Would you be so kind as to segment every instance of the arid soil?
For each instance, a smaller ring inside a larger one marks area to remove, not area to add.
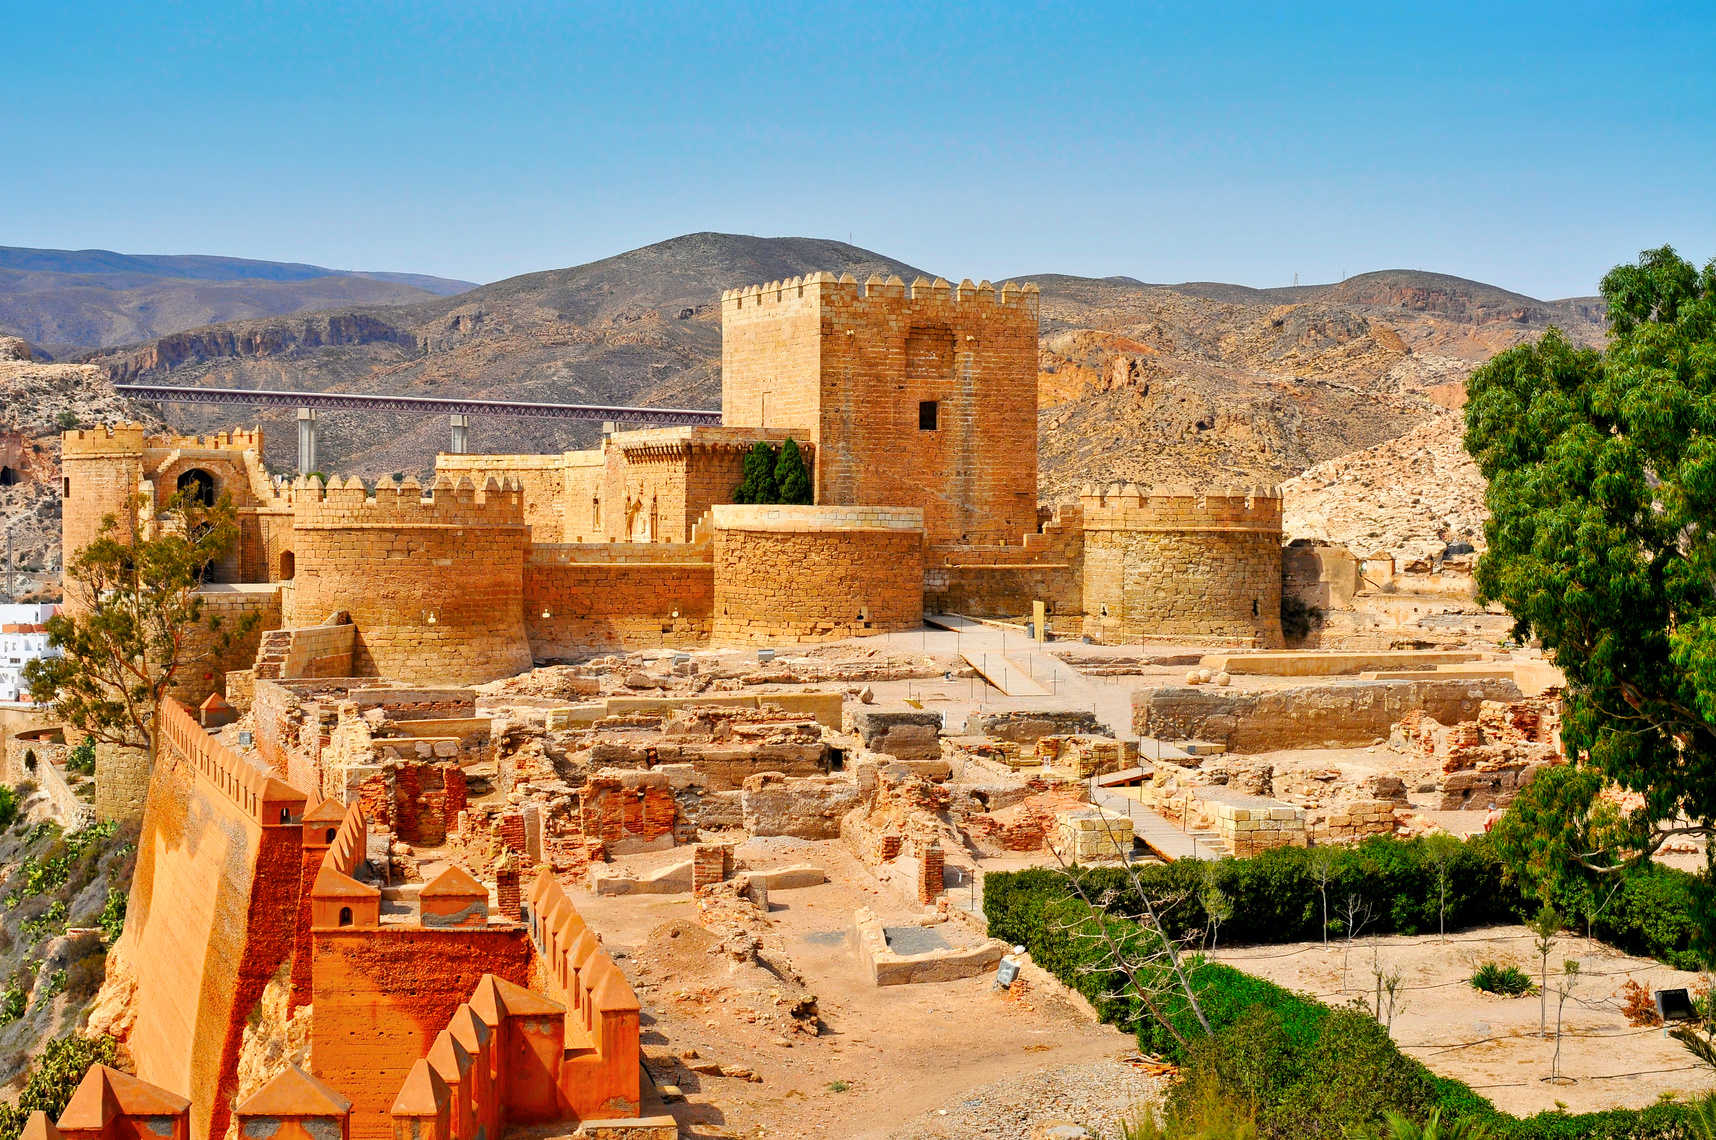
[[[848,941],[854,910],[868,905],[890,926],[914,925],[918,915],[879,885],[838,841],[814,842],[776,839],[744,843],[736,855],[753,868],[808,862],[825,869],[832,880],[821,886],[771,893],[763,960],[775,962],[784,977],[750,964],[730,967],[709,933],[698,924],[690,896],[596,897],[579,888],[571,896],[636,986],[645,1009],[644,1052],[655,1079],[683,1089],[685,1101],[671,1106],[685,1137],[815,1136],[876,1139],[898,1133],[902,1121],[972,1099],[983,1086],[1016,1084],[1046,1071],[1115,1061],[1136,1051],[1131,1038],[1095,1021],[1086,1004],[1036,967],[1027,967],[1020,995],[991,992],[988,977],[924,985],[876,987]],[[800,987],[815,994],[820,1023],[817,1036],[792,1031],[772,993]],[[700,1061],[751,1069],[761,1081],[694,1073]],[[1047,1100],[1021,1106],[1025,1123],[1066,1113]],[[956,929],[956,919],[937,929],[950,940],[978,938],[977,928]],[[646,868],[673,852],[619,859]],[[1023,1136],[1017,1129],[966,1135]],[[928,1130],[921,1135],[949,1136],[961,1133]]]
[[[1676,971],[1651,960],[1633,958],[1565,932],[1549,956],[1552,992],[1566,959],[1580,962],[1580,980],[1562,1011],[1561,1082],[1550,1084],[1557,996],[1548,994],[1549,1038],[1539,1036],[1541,1004],[1537,996],[1503,997],[1477,992],[1467,981],[1484,960],[1516,965],[1535,978],[1540,974],[1529,930],[1512,925],[1463,932],[1448,938],[1394,936],[1356,939],[1349,955],[1344,943],[1332,937],[1329,950],[1316,943],[1222,949],[1220,960],[1335,1006],[1357,999],[1372,1009],[1376,986],[1373,964],[1404,974],[1404,1008],[1397,1007],[1391,1034],[1404,1050],[1439,1074],[1462,1079],[1505,1111],[1522,1116],[1563,1105],[1575,1113],[1615,1107],[1642,1108],[1669,1092],[1683,1097],[1716,1088],[1716,1076],[1658,1028],[1632,1027],[1620,1010],[1618,993],[1629,978],[1647,989],[1696,987],[1700,976]]]

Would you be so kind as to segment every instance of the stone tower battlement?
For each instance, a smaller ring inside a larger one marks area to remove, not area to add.
[[[822,272],[724,292],[721,300],[723,421],[727,427],[784,430],[815,445],[813,469],[815,504],[833,506],[887,505],[922,509],[929,544],[1012,544],[1036,528],[1037,370],[1039,293],[1035,285],[917,279],[909,287],[898,277],[873,276],[861,286],[853,276]]]
[[[144,425],[126,422],[114,425],[101,425],[91,429],[79,429],[62,432],[62,457],[73,458],[122,455],[140,455],[147,443],[147,433]]]
[[[1244,647],[1281,648],[1282,495],[1277,488],[1159,486],[1143,489],[1132,483],[1107,485],[1086,484],[1080,496],[1085,544],[1083,596],[1085,635],[1107,643],[1147,640],[1218,642]]]
[[[343,480],[337,475],[325,483],[318,477],[299,477],[289,488],[296,530],[350,527],[388,527],[522,528],[524,524],[523,485],[513,478],[488,476],[480,488],[468,475],[455,480],[444,474],[426,488],[410,477],[400,482],[382,481],[371,490],[356,476]]]
[[[873,304],[886,310],[890,302],[910,301],[919,304],[942,304],[960,306],[960,315],[967,318],[988,316],[987,310],[1015,310],[1035,323],[1039,304],[1039,289],[1033,282],[1020,286],[1008,280],[999,291],[987,280],[974,284],[967,278],[956,287],[940,277],[932,281],[920,276],[908,287],[897,274],[886,279],[874,274],[861,286],[853,275],[818,272],[810,275],[722,291],[723,315],[782,305],[805,304]]]
[[[1087,484],[1079,492],[1085,530],[1127,530],[1172,532],[1221,531],[1255,531],[1279,534],[1282,529],[1282,492],[1276,487],[1213,487],[1201,491],[1186,485],[1154,486],[1142,489],[1133,483]]]
[[[360,479],[335,477],[325,485],[317,476],[297,480],[291,488],[296,575],[283,594],[283,614],[287,627],[317,626],[335,612],[346,611],[356,627],[353,668],[359,672],[419,683],[487,681],[529,669],[531,658],[523,620],[523,577],[530,532],[524,521],[523,490],[515,479],[488,478],[481,489],[469,478],[440,477],[426,492],[414,479],[378,484],[372,497]]]

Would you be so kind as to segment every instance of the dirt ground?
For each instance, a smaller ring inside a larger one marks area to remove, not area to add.
[[[1354,941],[1344,986],[1345,944],[1334,940],[1326,951],[1320,943],[1221,949],[1221,961],[1337,1006],[1359,997],[1369,1009],[1375,1002],[1374,956],[1385,972],[1401,971],[1405,987],[1390,1030],[1402,1049],[1441,1075],[1462,1079],[1507,1112],[1522,1116],[1564,1105],[1574,1113],[1617,1107],[1643,1108],[1669,1091],[1683,1097],[1716,1088],[1716,1076],[1658,1028],[1633,1028],[1622,1014],[1618,993],[1629,977],[1648,990],[1698,986],[1700,978],[1564,933],[1550,954],[1549,1037],[1539,1037],[1540,997],[1501,997],[1474,990],[1467,979],[1484,960],[1516,965],[1535,978],[1540,976],[1531,933],[1521,926],[1504,926],[1463,932],[1450,938],[1394,936]],[[1548,1083],[1555,1049],[1556,986],[1565,960],[1578,960],[1581,978],[1562,1010],[1561,1083]]]
[[[687,895],[597,897],[578,889],[571,898],[636,986],[644,1008],[643,1049],[651,1068],[686,1094],[672,1109],[686,1137],[808,1136],[879,1140],[919,1114],[935,1114],[970,1091],[1067,1067],[1107,1062],[1136,1053],[1133,1039],[1095,1021],[1087,1004],[1037,968],[1027,966],[1020,995],[993,993],[988,976],[936,984],[883,987],[874,986],[847,937],[856,908],[870,906],[890,927],[914,924],[918,912],[872,878],[841,843],[772,839],[743,844],[736,853],[743,864],[758,868],[806,862],[826,869],[831,881],[819,886],[771,893],[764,958],[777,968],[730,963],[696,920],[695,905]],[[820,1033],[797,1033],[775,994],[807,991],[816,996]],[[762,1080],[698,1074],[690,1066],[706,1061],[753,1070]],[[674,855],[664,852],[618,860],[642,871]],[[939,930],[953,943],[979,937],[950,923]],[[1040,1111],[1051,1119],[1057,1106],[1045,1102]],[[1024,1117],[1040,1115],[1027,1104]]]

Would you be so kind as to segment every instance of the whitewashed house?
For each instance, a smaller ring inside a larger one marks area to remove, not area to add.
[[[59,608],[54,604],[0,604],[0,701],[11,702],[30,699],[23,678],[24,665],[30,660],[59,655],[59,650],[49,648],[45,623]]]

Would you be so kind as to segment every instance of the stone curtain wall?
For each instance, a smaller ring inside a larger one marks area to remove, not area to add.
[[[224,1137],[238,1080],[237,1060],[247,1019],[268,980],[292,953],[300,879],[301,817],[304,799],[207,736],[183,709],[170,702],[163,708],[161,742],[147,800],[121,951],[136,974],[135,1023],[127,1043],[139,1078],[191,1097],[192,1140]]]
[[[510,479],[522,488],[523,519],[530,532],[530,541],[538,543],[564,542],[563,527],[573,525],[579,516],[565,504],[567,456],[560,454],[528,454],[512,455],[439,453],[434,463],[437,476],[446,475],[456,483],[460,478],[470,478],[475,485],[483,485],[491,476],[503,481]]]
[[[372,499],[358,480],[333,480],[324,493],[319,480],[300,480],[293,489],[297,536],[297,574],[287,602],[286,622],[290,627],[316,625],[337,610],[347,610],[357,631],[353,670],[414,683],[478,683],[518,673],[532,664],[523,619],[523,569],[528,542],[520,490],[491,479],[480,493],[469,480],[441,477],[423,500],[416,480],[379,484]]]
[[[227,672],[247,669],[254,663],[264,634],[282,627],[282,602],[280,586],[273,584],[234,585],[214,584],[198,592],[203,602],[203,623],[189,633],[186,644],[186,656],[194,658],[207,654],[202,660],[192,660],[182,668],[173,685],[173,697],[188,707],[197,707],[211,692],[225,694]],[[257,627],[243,636],[232,638],[223,650],[218,650],[223,631],[232,631],[241,620],[253,613],[259,617]],[[217,618],[220,630],[213,629],[210,622]]]
[[[1201,494],[1189,487],[1160,487],[1147,490],[1115,484],[1104,491],[1088,485],[1081,496],[1084,534],[1083,633],[1105,643],[1155,639],[1229,643],[1247,647],[1280,648],[1283,643],[1279,616],[1282,578],[1281,499],[1278,490],[1216,488]]]
[[[909,288],[899,279],[872,278],[862,287],[852,278],[818,274],[723,293],[723,417],[725,425],[809,430],[817,447],[814,468],[817,504],[897,504],[921,509],[931,544],[1012,542],[1036,528],[1037,288],[919,280]],[[920,403],[939,404],[935,430],[920,430]]]
[[[573,656],[594,649],[705,645],[710,637],[713,576],[711,544],[664,544],[600,543],[533,547],[524,569],[524,617],[532,654],[538,659]]]
[[[923,525],[921,512],[911,508],[727,505],[714,507],[714,565],[713,636],[718,643],[821,641],[912,628],[921,623],[923,608]]]
[[[1035,601],[1045,601],[1052,630],[1068,634],[1082,632],[1084,540],[1080,507],[1061,507],[1040,533],[1024,534],[1022,547],[966,546],[930,547],[925,558],[924,603],[926,612],[953,613],[975,617],[1029,617]]]

